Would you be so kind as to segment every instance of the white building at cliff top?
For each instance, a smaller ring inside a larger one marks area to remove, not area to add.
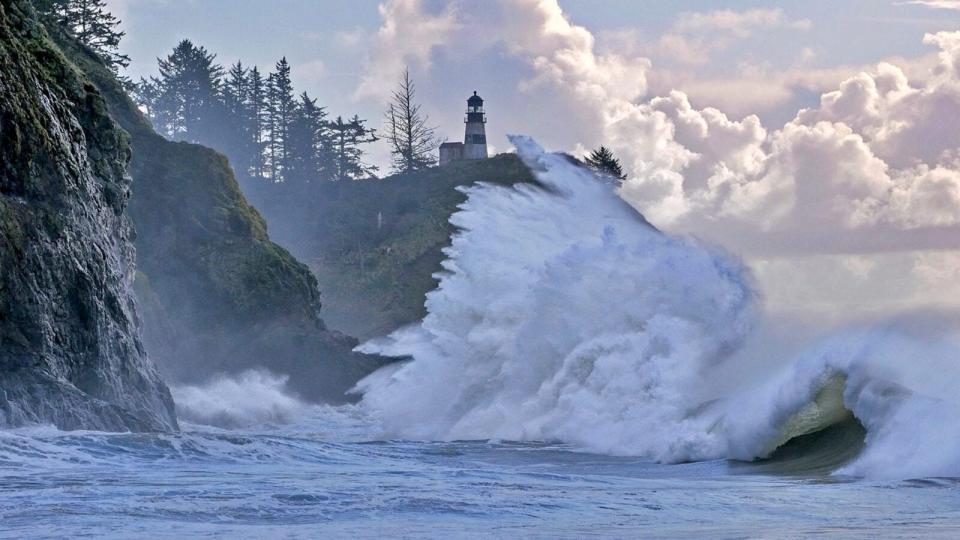
[[[454,161],[484,159],[488,158],[485,130],[486,119],[483,107],[483,99],[474,91],[473,95],[468,98],[465,122],[465,128],[464,143],[442,143],[439,150],[439,164],[442,166]]]

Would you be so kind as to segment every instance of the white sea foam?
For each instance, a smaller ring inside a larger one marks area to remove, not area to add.
[[[503,187],[484,184],[466,189],[468,200],[451,220],[461,231],[454,237],[439,287],[427,296],[428,315],[421,324],[364,346],[365,351],[414,356],[415,361],[372,376],[361,384],[365,404],[381,418],[390,433],[412,438],[484,438],[562,440],[603,452],[644,455],[665,461],[716,456],[723,442],[694,412],[700,403],[691,397],[705,368],[736,349],[753,322],[751,279],[743,266],[729,255],[689,240],[661,234],[616,196],[609,184],[560,155],[546,153],[530,139],[513,138],[521,156],[536,172],[542,186]]]
[[[811,346],[777,376],[743,394],[732,396],[726,400],[723,421],[730,457],[745,459],[764,456],[772,450],[771,443],[782,439],[782,431],[789,419],[810,402],[819,390],[834,377],[844,377],[843,404],[868,430],[865,451],[838,473],[877,478],[898,478],[944,476],[960,476],[960,396],[957,391],[960,380],[960,337],[955,330],[957,321],[953,316],[924,314],[898,318],[887,322],[840,332]]]
[[[960,401],[954,395],[960,382],[960,345],[941,317],[901,320],[836,333],[795,356],[754,330],[757,317],[751,275],[736,259],[716,248],[658,232],[617,197],[609,185],[561,155],[546,153],[529,138],[513,138],[521,158],[534,170],[542,186],[476,186],[465,189],[468,199],[450,221],[460,229],[453,240],[438,288],[427,296],[428,315],[421,323],[362,346],[363,351],[414,358],[410,362],[385,368],[360,382],[364,407],[380,420],[388,435],[418,439],[466,439],[559,440],[593,451],[642,456],[670,462],[717,458],[750,459],[767,456],[783,441],[853,414],[869,431],[866,450],[840,473],[881,477],[960,475]],[[745,359],[761,351],[764,365]]]
[[[175,386],[171,388],[179,418],[194,423],[228,428],[243,427],[269,423],[289,423],[304,413],[308,405],[289,393],[286,387],[287,377],[273,374],[265,370],[249,370],[234,376],[222,375],[203,385],[193,385]]]

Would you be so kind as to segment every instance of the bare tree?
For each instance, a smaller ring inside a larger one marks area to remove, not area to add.
[[[410,77],[409,70],[405,70],[397,89],[393,93],[385,116],[387,137],[390,143],[394,169],[399,172],[406,172],[425,168],[435,164],[434,153],[439,144],[435,134],[435,128],[428,126],[429,117],[421,112],[421,106],[415,102],[415,86]]]

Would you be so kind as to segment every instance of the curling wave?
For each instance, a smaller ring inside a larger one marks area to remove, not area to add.
[[[787,365],[777,376],[743,394],[726,399],[722,422],[727,442],[727,458],[748,459],[768,457],[789,440],[841,424],[853,417],[866,431],[863,450],[834,471],[840,474],[894,479],[960,475],[960,397],[956,392],[960,379],[960,340],[955,317],[942,314],[917,314],[878,324],[840,332],[810,347]]]
[[[463,189],[469,198],[450,220],[457,228],[437,289],[426,296],[428,314],[422,322],[361,346],[362,351],[413,359],[384,368],[361,381],[362,405],[381,422],[386,436],[428,440],[493,439],[566,442],[594,452],[639,456],[667,462],[728,458],[736,460],[781,459],[790,450],[817,456],[794,468],[863,476],[898,477],[960,475],[960,404],[951,391],[960,380],[960,344],[943,323],[939,335],[930,335],[932,324],[906,319],[840,333],[785,361],[781,351],[769,352],[770,375],[758,376],[739,356],[757,324],[756,294],[749,270],[730,254],[693,240],[660,233],[615,194],[609,184],[564,155],[547,153],[528,137],[513,137],[519,155],[536,174],[539,184],[513,186],[479,185]],[[818,440],[816,453],[808,448],[811,439]],[[718,377],[737,379],[718,386]]]

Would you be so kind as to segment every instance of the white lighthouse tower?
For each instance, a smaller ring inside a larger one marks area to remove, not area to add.
[[[464,152],[463,159],[486,159],[488,155],[485,131],[486,118],[483,108],[483,99],[474,91],[473,95],[468,98],[465,125]]]

